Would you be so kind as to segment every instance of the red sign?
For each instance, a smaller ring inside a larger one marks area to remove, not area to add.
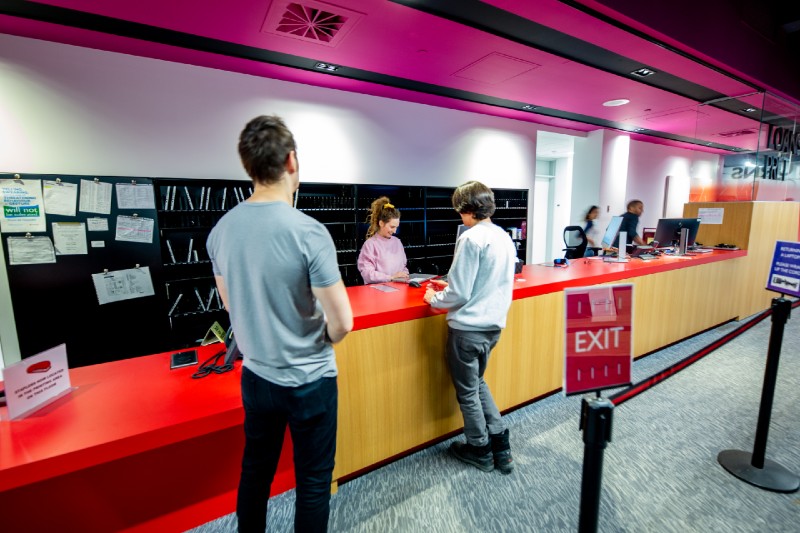
[[[631,284],[565,289],[565,357],[563,391],[567,395],[627,385],[631,383],[632,344],[633,288]]]

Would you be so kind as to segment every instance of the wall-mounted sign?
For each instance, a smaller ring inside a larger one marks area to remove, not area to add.
[[[569,395],[627,385],[631,383],[632,344],[633,334],[633,284],[601,286],[565,289],[565,356],[563,388],[565,394]]]

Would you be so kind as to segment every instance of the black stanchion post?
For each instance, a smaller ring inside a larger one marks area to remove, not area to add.
[[[796,492],[800,486],[800,478],[789,471],[779,464],[765,458],[767,440],[784,329],[791,312],[791,301],[781,297],[772,299],[772,324],[760,407],[753,453],[736,450],[724,450],[718,454],[718,462],[731,474],[755,486],[772,491],[785,493]]]
[[[580,512],[579,523],[579,533],[595,533],[597,529],[602,481],[602,473],[604,449],[611,438],[611,430],[613,407],[611,400],[599,398],[584,399],[582,403],[581,421],[580,428],[583,432],[583,438],[585,445],[582,478]]]

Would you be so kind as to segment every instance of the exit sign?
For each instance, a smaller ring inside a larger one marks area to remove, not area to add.
[[[566,395],[576,394],[627,385],[631,383],[632,346],[633,288],[630,284],[565,289],[565,355],[563,389]]]

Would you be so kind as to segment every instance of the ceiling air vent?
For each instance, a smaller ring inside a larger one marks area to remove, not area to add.
[[[736,130],[725,132],[721,132],[716,135],[718,135],[727,138],[737,137],[756,134],[757,132],[756,130],[748,129],[744,129],[740,130]]]
[[[262,31],[328,46],[335,46],[363,15],[334,5],[308,0],[301,2],[284,1],[273,2],[267,15]]]

